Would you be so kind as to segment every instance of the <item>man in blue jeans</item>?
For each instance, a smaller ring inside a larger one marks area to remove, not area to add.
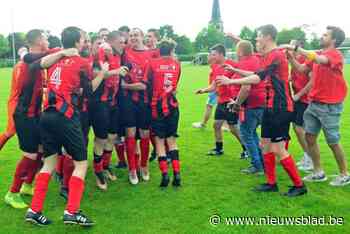
[[[249,85],[237,86],[234,88],[240,89],[236,100],[232,103],[235,110],[240,112],[239,125],[241,138],[245,145],[248,152],[251,157],[251,166],[242,170],[243,173],[252,174],[263,174],[263,168],[264,170],[262,154],[259,145],[260,140],[256,131],[257,127],[261,124],[262,120],[264,103],[266,98],[265,91],[265,82],[261,82],[256,85]],[[236,73],[236,78],[241,78],[240,70],[243,70],[255,72],[260,69],[260,57],[253,53],[253,45],[248,41],[241,40],[237,45],[237,49],[238,63],[236,68],[226,68],[231,69]]]

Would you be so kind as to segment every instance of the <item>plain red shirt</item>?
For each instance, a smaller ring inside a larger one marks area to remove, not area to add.
[[[234,97],[233,92],[233,86],[231,85],[225,85],[221,86],[217,86],[216,88],[216,91],[218,95],[218,103],[221,104],[228,102]],[[220,65],[217,65],[213,66],[213,80],[216,80],[218,77],[223,75],[229,78],[232,78],[233,74],[233,73],[226,70]],[[235,62],[231,60],[226,60],[224,63],[234,67],[236,67],[236,62]]]
[[[309,74],[302,73],[297,71],[296,69],[292,68],[291,71],[291,76],[293,87],[293,89],[296,95],[299,92],[306,86],[310,79],[308,75]],[[297,62],[301,64],[304,64],[308,66],[311,64],[311,70],[312,68],[312,63],[306,60],[305,56],[299,55],[296,58]],[[308,104],[309,102],[308,93],[307,93],[299,99],[300,102]]]
[[[324,103],[329,104],[334,104],[341,103],[344,101],[347,94],[347,85],[343,73],[343,57],[340,51],[336,49],[330,49],[321,52],[320,54],[326,56],[329,60],[328,64],[318,64],[314,63],[313,68],[313,86],[310,92],[309,97],[311,101]]]

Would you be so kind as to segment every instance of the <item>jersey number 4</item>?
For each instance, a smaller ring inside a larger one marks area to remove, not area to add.
[[[61,69],[60,67],[56,67],[52,74],[51,75],[49,79],[50,84],[55,85],[57,89],[61,84]]]

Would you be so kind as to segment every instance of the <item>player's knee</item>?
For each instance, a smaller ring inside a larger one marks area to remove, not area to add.
[[[308,146],[312,146],[316,145],[317,141],[316,140],[316,136],[308,133],[305,134],[305,139],[308,145]]]

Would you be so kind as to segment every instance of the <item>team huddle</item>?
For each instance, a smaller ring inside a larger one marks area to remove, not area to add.
[[[130,30],[124,26],[124,31],[109,31],[105,29],[100,30],[99,35],[91,40],[84,31],[76,27],[69,27],[64,29],[61,35],[62,48],[49,48],[47,37],[41,30],[32,30],[27,33],[28,50],[20,49],[21,60],[14,68],[11,94],[9,101],[9,122],[7,131],[1,135],[1,148],[14,133],[17,133],[20,148],[23,152],[23,157],[18,163],[11,188],[5,197],[5,202],[15,208],[26,208],[27,204],[21,199],[21,194],[33,195],[32,202],[25,217],[26,221],[41,225],[47,225],[52,222],[42,214],[43,206],[51,177],[54,172],[61,182],[61,194],[67,202],[63,217],[64,223],[90,226],[95,224],[79,210],[84,188],[84,181],[88,165],[87,156],[88,133],[91,125],[95,136],[93,144],[93,167],[96,177],[96,185],[103,190],[107,190],[108,181],[113,181],[117,179],[110,165],[113,148],[115,147],[119,158],[118,168],[129,168],[129,183],[137,185],[141,179],[147,182],[150,178],[148,166],[151,137],[153,142],[154,154],[158,155],[159,165],[161,172],[161,187],[167,187],[170,181],[168,170],[168,162],[173,168],[173,176],[172,185],[176,187],[181,186],[179,155],[176,142],[179,115],[176,91],[181,71],[180,64],[173,56],[176,43],[170,39],[163,39],[157,44],[157,31],[150,29],[144,42],[144,33],[138,28]],[[32,185],[35,177],[35,189]],[[126,150],[127,161],[124,155]]]
[[[68,27],[63,30],[61,37],[62,48],[50,48],[45,34],[40,30],[31,30],[26,34],[29,50],[22,48],[19,52],[21,60],[14,68],[11,92],[8,104],[8,128],[0,137],[0,149],[16,133],[23,156],[18,163],[10,190],[5,197],[5,202],[15,208],[28,208],[20,195],[33,195],[32,200],[24,220],[40,225],[47,225],[52,222],[42,213],[45,199],[51,177],[55,175],[61,183],[60,195],[68,201],[63,216],[64,223],[91,226],[95,223],[80,211],[80,203],[83,196],[86,172],[88,167],[87,152],[89,129],[93,129],[94,136],[93,149],[93,168],[98,189],[108,190],[108,184],[117,179],[111,165],[112,152],[115,147],[119,160],[117,168],[128,168],[130,184],[137,185],[140,180],[150,181],[148,162],[158,159],[161,176],[160,187],[165,188],[171,183],[167,166],[172,165],[173,172],[172,185],[176,187],[181,186],[179,151],[176,142],[179,119],[179,108],[176,94],[182,66],[174,57],[175,42],[164,37],[160,42],[157,30],[149,30],[145,36],[141,29],[123,27],[116,31],[100,30],[99,35],[90,39],[87,33],[77,27]],[[208,87],[198,90],[197,94],[210,93],[208,106],[214,106],[213,98],[218,97],[214,124],[215,148],[207,154],[218,156],[223,154],[223,139],[221,129],[225,121],[242,148],[241,158],[251,157],[251,166],[241,171],[247,174],[265,174],[267,182],[253,189],[258,192],[277,192],[276,157],[294,184],[284,195],[291,197],[307,194],[306,182],[319,182],[328,180],[320,164],[320,155],[317,137],[322,129],[338,164],[340,173],[330,184],[334,186],[342,186],[350,183],[344,152],[340,144],[339,130],[342,110],[347,91],[347,87],[343,74],[343,56],[337,48],[345,40],[345,33],[338,27],[328,27],[321,40],[322,51],[306,51],[299,40],[277,47],[276,43],[277,29],[272,25],[264,25],[258,29],[256,52],[252,43],[227,34],[236,41],[237,62],[226,58],[226,49],[221,43],[211,48],[208,60],[211,66]],[[297,165],[288,151],[289,131],[291,122],[304,153],[302,161]],[[297,169],[312,172],[302,179]],[[261,140],[258,136],[257,129],[261,124]],[[203,127],[208,118],[198,125]],[[149,151],[152,142],[153,153]],[[289,73],[289,63],[292,68]]]

